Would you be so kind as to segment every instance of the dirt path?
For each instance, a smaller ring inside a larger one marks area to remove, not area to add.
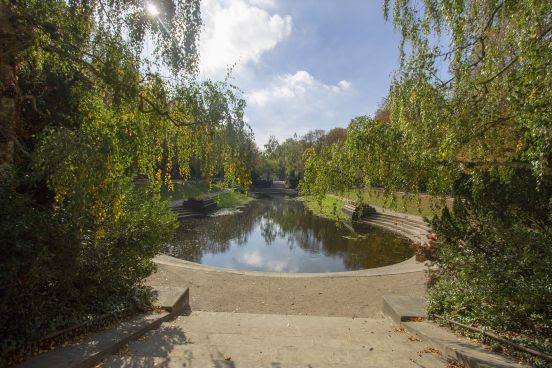
[[[425,272],[417,272],[392,275],[361,277],[296,278],[256,276],[222,272],[215,272],[159,263],[157,272],[148,278],[147,283],[153,286],[177,286],[190,288],[190,303],[193,310],[224,312],[261,313],[303,315],[361,317],[374,317],[379,315],[381,310],[382,296],[386,294],[414,295],[425,296]]]

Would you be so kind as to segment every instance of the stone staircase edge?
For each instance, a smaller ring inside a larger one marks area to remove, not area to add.
[[[436,336],[424,331],[417,327],[424,323],[429,324],[426,313],[420,313],[420,306],[413,306],[403,302],[401,298],[409,299],[415,303],[414,298],[406,296],[388,295],[383,295],[382,311],[385,316],[391,319],[395,323],[420,337],[423,340],[429,341],[440,350],[448,357],[463,364],[464,368],[528,368],[528,366],[515,362],[504,356],[486,350],[485,353],[492,357],[496,357],[496,361],[492,362],[492,358],[488,359],[482,358],[477,355],[481,355],[480,351],[471,351],[474,347],[457,348],[457,345],[440,339]],[[455,334],[453,332],[443,330],[443,333]],[[442,326],[432,326],[436,328],[442,329]]]
[[[150,331],[158,328],[165,322],[175,318],[170,312],[142,327],[134,333],[127,335],[105,348],[90,356],[78,364],[74,365],[75,368],[90,368],[94,367],[104,359],[111,355],[115,354],[129,342],[137,339]]]
[[[82,357],[74,359],[78,352],[79,346],[83,346],[89,342],[94,336],[100,337],[110,332],[113,332],[123,324],[127,322],[141,318],[148,319],[147,315],[143,315],[121,322],[107,330],[89,334],[87,338],[77,343],[67,347],[62,347],[47,353],[33,357],[19,365],[20,368],[32,368],[37,367],[52,366],[52,360],[58,362],[66,355],[66,364],[69,360],[68,367],[79,368],[87,368],[94,367],[104,359],[116,353],[129,342],[137,339],[149,331],[159,328],[163,323],[173,319],[179,315],[189,310],[189,288],[176,288],[180,290],[180,295],[172,298],[174,300],[171,305],[163,306],[156,305],[168,311],[165,313],[160,313],[158,318],[153,318],[142,323],[143,324],[130,333],[120,337],[95,351],[87,353],[87,349],[83,349]],[[162,288],[158,288],[158,292],[164,292]]]

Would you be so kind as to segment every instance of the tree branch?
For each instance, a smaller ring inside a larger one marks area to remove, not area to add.
[[[37,108],[36,97],[32,95],[25,95],[21,97],[23,98],[21,99],[29,101],[31,104],[32,110],[40,116],[42,117],[46,117],[47,115],[42,112]]]
[[[489,130],[497,126],[502,123],[507,121],[511,119],[511,116],[507,116],[505,117],[501,117],[486,123],[482,126],[474,133],[466,135],[464,138],[460,139],[459,143],[457,148],[459,148],[473,139],[485,133]]]
[[[515,64],[516,61],[518,61],[521,55],[521,51],[506,65],[497,73],[491,77],[484,81],[479,84],[487,84],[491,82],[497,78],[505,72],[511,67]],[[537,38],[536,41],[540,40],[546,36],[552,29],[552,26],[550,26],[544,30]]]
[[[497,78],[510,68],[516,61],[518,61],[520,55],[518,54],[505,66],[497,73],[491,77],[480,83],[478,84],[487,84],[491,82]]]
[[[516,161],[508,161],[486,160],[481,161],[459,160],[453,160],[446,161],[448,160],[439,160],[438,163],[443,164],[451,162],[461,164],[467,167],[485,167],[492,166],[497,167],[518,168],[522,169],[533,170],[534,166],[529,163]],[[548,176],[552,175],[552,167],[543,167],[543,174]]]
[[[115,84],[125,88],[131,87],[121,82],[107,82],[103,74],[89,63],[76,56],[71,54],[60,48],[50,44],[47,44],[42,46],[44,50],[56,53],[65,57],[66,57],[77,64],[83,67],[106,84]],[[170,122],[179,127],[186,127],[210,123],[207,121],[197,119],[197,121],[192,123],[184,123],[172,117],[169,111],[165,111],[154,102],[142,94],[141,93],[140,99],[146,102],[151,108],[151,110],[145,110],[141,107],[139,107],[141,112],[147,113],[154,112],[168,119]]]

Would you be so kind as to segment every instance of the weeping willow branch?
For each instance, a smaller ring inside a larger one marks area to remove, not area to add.
[[[443,165],[453,163],[462,165],[468,168],[478,167],[476,168],[491,167],[513,168],[520,169],[533,170],[535,167],[529,163],[516,161],[508,161],[486,160],[478,161],[462,160],[458,160],[454,159],[452,160],[439,160],[438,163]],[[543,175],[552,176],[552,167],[543,167],[541,168]]]
[[[140,100],[139,108],[142,113],[156,113],[160,116],[164,117],[176,126],[181,127],[186,127],[212,123],[205,119],[200,119],[197,115],[194,123],[183,122],[173,117],[169,111],[161,107],[152,100],[144,95],[145,90],[142,90],[139,96]],[[97,69],[91,64],[81,58],[70,53],[60,48],[50,44],[42,45],[43,50],[62,55],[92,74],[108,86],[116,86],[124,88],[131,88],[132,86],[119,81],[110,81],[108,82],[102,72]],[[144,109],[142,101],[145,101],[151,109]],[[87,55],[95,58],[95,56],[91,54],[85,54]]]

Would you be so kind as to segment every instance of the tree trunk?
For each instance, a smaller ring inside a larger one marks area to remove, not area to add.
[[[17,91],[15,73],[15,63],[14,56],[9,50],[14,38],[14,33],[2,5],[0,9],[0,40],[1,44],[0,65],[0,170],[5,169],[13,163],[14,159],[14,150],[15,144],[14,140],[15,130],[15,123],[17,107]]]
[[[16,160],[17,134],[17,123],[19,119],[20,91],[17,80],[17,70],[21,57],[22,51],[30,46],[30,32],[21,28],[15,20],[16,18],[6,1],[0,0],[0,173],[4,172],[11,169]]]

